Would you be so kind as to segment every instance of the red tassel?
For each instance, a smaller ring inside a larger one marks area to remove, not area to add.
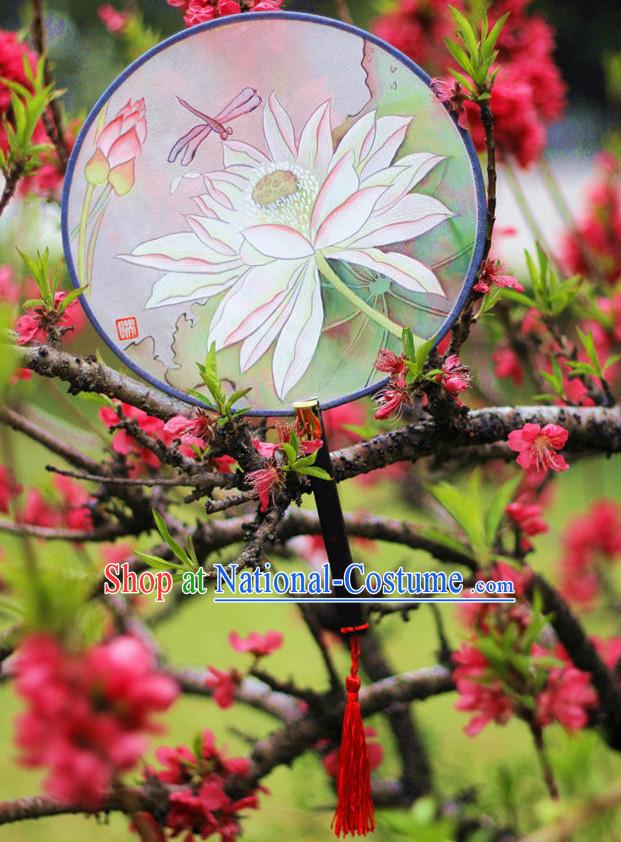
[[[337,783],[337,808],[331,825],[336,836],[365,836],[375,829],[374,806],[371,789],[369,761],[364,727],[361,715],[358,697],[360,686],[358,671],[360,648],[360,638],[352,631],[361,631],[369,626],[365,625],[355,629],[340,629],[344,633],[350,633],[351,663],[351,674],[346,678],[347,702],[345,710],[339,756],[339,767]]]

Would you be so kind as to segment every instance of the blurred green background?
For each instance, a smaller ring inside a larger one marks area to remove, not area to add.
[[[497,821],[528,830],[550,815],[550,807],[525,725],[515,720],[503,728],[491,725],[475,741],[462,733],[468,717],[453,710],[455,695],[449,695],[414,706],[433,763],[437,791],[443,798],[475,795],[486,812]],[[294,674],[300,684],[323,688],[325,679],[319,656],[295,610],[288,606],[270,608],[213,606],[209,598],[191,600],[174,619],[159,628],[160,638],[173,664],[190,666],[243,667],[245,659],[228,648],[227,633],[278,628],[286,633],[285,647],[270,658],[269,668],[282,679]],[[571,86],[569,119],[552,134],[570,152],[585,134],[595,147],[600,132],[615,118],[606,100],[601,58],[606,51],[621,50],[621,6],[617,0],[574,0],[564,3],[548,0],[532,6],[547,11],[558,32],[560,65]],[[54,0],[49,9],[51,53],[58,69],[58,85],[67,88],[66,107],[74,115],[84,114],[128,60],[121,43],[107,33],[95,14],[98,4],[81,0]],[[246,823],[248,842],[272,842],[275,838],[322,841],[333,838],[329,828],[333,794],[318,757],[308,754],[289,768],[278,769],[266,782],[272,794],[261,797],[262,807]],[[620,499],[621,480],[614,462],[595,460],[576,465],[556,483],[556,493],[549,515],[551,533],[537,538],[532,564],[538,571],[553,572],[561,555],[561,536],[568,522],[598,498]],[[621,777],[621,756],[608,751],[594,732],[569,737],[556,727],[546,731],[561,789],[569,798],[583,799]],[[167,720],[166,744],[189,743],[199,730],[212,728],[233,753],[245,753],[246,745],[240,731],[252,740],[269,732],[274,724],[266,717],[237,705],[224,713],[208,700],[182,699]],[[103,431],[92,405],[67,399],[62,387],[40,382],[23,385],[21,394],[47,426],[96,454],[100,445],[94,430]],[[128,841],[127,820],[114,816],[107,822],[65,817],[0,827],[1,842]],[[424,606],[412,614],[408,624],[395,617],[385,619],[379,629],[396,669],[412,669],[432,664],[437,643],[432,615]],[[5,217],[0,225],[0,262],[16,263],[14,245],[29,249],[48,243],[59,254],[57,207],[33,204]],[[40,776],[15,765],[11,723],[20,706],[5,683],[0,689],[0,799],[38,793]],[[400,493],[410,484],[384,481],[370,487],[347,482],[342,487],[345,508],[419,520],[423,517],[406,506]],[[11,434],[5,440],[21,484],[52,488],[45,464],[58,461],[25,439]],[[452,839],[450,828],[429,827],[423,809],[396,820],[380,816],[377,841],[407,838],[423,842],[445,842]],[[147,0],[139,5],[147,24],[164,37],[181,28],[181,15],[162,0]],[[424,570],[432,563],[426,555],[379,544],[374,552],[361,553],[379,569],[403,562]],[[621,818],[611,813],[576,839],[605,841],[621,839]],[[27,23],[26,5],[5,0],[0,7],[0,26],[15,29]],[[397,772],[394,748],[381,716],[369,722],[380,731],[387,755],[379,773],[389,777]],[[50,564],[65,565],[74,550],[59,543],[37,545],[37,552]],[[356,22],[364,26],[388,4],[349,0]],[[595,616],[587,620],[590,633],[618,634],[618,620]],[[289,2],[287,8],[334,15],[332,2]],[[459,625],[452,608],[443,611],[452,645],[458,646]],[[105,351],[93,333],[87,332],[75,347],[83,351]],[[20,541],[2,537],[3,558],[14,558],[21,553]],[[86,550],[94,563],[101,557],[97,548]],[[77,413],[86,417],[80,432],[76,432]],[[336,654],[344,674],[347,662],[341,652]],[[519,401],[519,395],[507,393],[504,398]],[[200,510],[186,510],[188,520]],[[491,474],[489,488],[500,479]]]

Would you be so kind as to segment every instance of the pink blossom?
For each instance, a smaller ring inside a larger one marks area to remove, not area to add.
[[[116,9],[111,4],[105,4],[98,7],[98,15],[101,20],[108,31],[114,34],[121,33],[125,30],[131,18],[130,12],[123,12]]]
[[[516,278],[508,274],[503,274],[503,268],[502,263],[498,260],[488,259],[482,269],[477,282],[473,288],[476,292],[488,293],[492,285],[501,288],[508,288],[520,292],[524,292],[524,288],[522,284],[518,282]]]
[[[232,776],[243,777],[249,773],[250,764],[247,758],[228,758],[216,748],[214,734],[206,730],[202,736],[202,742],[198,756],[187,747],[181,746],[174,749],[160,747],[156,753],[157,760],[164,765],[164,769],[149,769],[149,775],[175,787],[169,798],[165,824],[175,837],[184,832],[184,842],[189,842],[199,835],[202,840],[219,833],[222,842],[234,842],[240,833],[239,814],[242,810],[258,808],[257,790],[251,790],[246,797],[235,800],[228,795],[227,786]]]
[[[277,468],[272,466],[254,471],[248,474],[246,478],[249,484],[253,486],[259,497],[261,511],[266,512],[277,490],[281,488],[284,482],[282,472]]]
[[[592,271],[593,260],[597,263],[598,270],[612,286],[621,278],[621,168],[617,159],[608,153],[600,153],[596,160],[596,174],[589,191],[585,208],[575,228],[567,233],[563,249],[563,260],[569,272],[587,275]]]
[[[17,335],[17,345],[27,345],[34,341],[41,342],[45,342],[48,333],[40,326],[40,319],[31,312],[28,312],[19,317],[15,324],[15,331]]]
[[[0,29],[0,117],[7,118],[11,100],[11,92],[8,86],[4,83],[4,79],[30,87],[24,68],[24,60],[34,69],[36,62],[36,56],[28,47],[26,43],[21,41],[17,33]],[[0,119],[0,149],[7,151],[8,144],[4,122]]]
[[[195,459],[200,458],[207,445],[204,439],[193,436],[184,436],[179,446],[179,452],[183,455],[190,459]]]
[[[403,373],[406,369],[405,363],[403,355],[398,356],[390,350],[383,347],[378,353],[375,365],[376,370],[394,375]]]
[[[58,308],[67,296],[65,291],[56,291],[54,298],[54,309],[49,311],[42,306],[27,310],[23,315],[18,318],[15,324],[18,345],[26,345],[32,342],[43,342],[47,340],[48,330],[53,326],[57,328],[63,328],[74,331],[81,329],[85,323],[83,313],[77,301],[70,303],[60,315]]]
[[[464,103],[467,98],[465,91],[453,77],[439,78],[438,77],[431,80],[431,87],[438,99],[446,105],[459,119],[460,125],[465,124],[465,120],[462,116],[465,112]],[[463,125],[464,129],[467,126]]]
[[[376,395],[376,400],[378,407],[373,417],[378,420],[384,420],[393,417],[398,417],[401,413],[403,406],[412,404],[412,399],[407,386],[406,380],[400,374],[391,379],[388,385]]]
[[[376,35],[392,44],[417,62],[433,75],[439,75],[446,72],[449,56],[444,45],[444,39],[452,35],[453,29],[452,21],[445,0],[398,0],[397,4],[392,4],[391,11],[383,15],[373,22],[372,30]],[[463,0],[459,0],[452,5],[463,10]]]
[[[323,412],[323,419],[327,440],[331,443],[331,447],[337,449],[360,440],[361,436],[356,432],[347,428],[361,426],[365,423],[366,415],[362,406],[359,402],[345,404]]]
[[[22,491],[22,486],[16,483],[9,469],[5,465],[0,465],[0,512],[6,513],[9,512],[11,504]]]
[[[253,445],[261,457],[268,459],[274,459],[279,451],[282,451],[283,444],[289,444],[291,440],[291,436],[294,431],[297,432],[293,426],[283,426],[278,429],[279,438],[279,442],[275,444],[263,441],[256,438],[252,440]],[[310,455],[318,451],[323,445],[323,439],[312,439],[314,440],[301,439],[299,442],[299,452],[304,455]]]
[[[281,449],[281,443],[276,444],[265,442],[255,438],[252,443],[259,455],[265,458],[270,459],[274,458],[276,452]]]
[[[600,656],[608,668],[617,674],[621,659],[621,637],[614,637],[605,639],[593,637],[592,640]]]
[[[26,493],[25,504],[22,509],[18,512],[16,519],[19,522],[44,527],[54,527],[59,525],[59,514],[45,498],[39,490],[35,488],[29,488]]]
[[[139,444],[126,430],[122,429],[115,432],[112,441],[112,450],[122,456],[127,457],[127,463],[130,468],[129,473],[130,477],[136,477],[141,475],[145,467],[156,469],[160,466],[160,460],[150,449]]]
[[[492,359],[494,363],[494,372],[496,377],[500,379],[510,378],[517,387],[523,383],[523,371],[521,363],[516,353],[510,347],[500,347],[492,353]]]
[[[106,791],[118,774],[135,766],[145,748],[145,735],[155,730],[153,715],[169,708],[178,693],[177,685],[167,676],[157,671],[151,656],[140,641],[128,636],[117,637],[81,653],[68,652],[54,637],[40,633],[26,638],[17,652],[14,667],[16,691],[28,705],[17,721],[16,743],[22,751],[21,762],[28,766],[48,768],[45,786],[48,793],[62,803],[77,802],[92,810],[100,806]]]
[[[516,598],[516,604],[495,605],[488,603],[467,602],[460,607],[460,614],[463,622],[469,627],[477,632],[485,634],[489,633],[490,626],[500,621],[504,624],[512,623],[522,631],[529,625],[531,618],[530,610],[525,598],[531,586],[533,574],[529,567],[517,568],[505,562],[496,562],[487,574],[481,572],[477,575],[477,579],[511,582],[513,586],[513,594]]]
[[[170,5],[183,7],[185,24],[189,27],[218,18],[240,13],[242,9],[240,2],[236,0],[186,0],[182,3],[178,0],[169,1]],[[243,11],[275,11],[281,8],[283,0],[245,0]]]
[[[522,168],[527,168],[540,158],[546,143],[546,128],[537,109],[534,91],[529,81],[516,74],[512,65],[508,65],[496,78],[492,91],[490,104],[493,113],[497,155],[501,159],[514,157]],[[468,127],[477,150],[481,151],[485,150],[485,132],[481,122],[479,105],[467,100],[465,104]]]
[[[513,705],[511,699],[505,693],[501,683],[492,676],[488,676],[489,665],[486,659],[476,648],[462,642],[460,650],[453,653],[453,661],[456,665],[453,670],[453,676],[459,696],[456,706],[458,710],[476,713],[464,730],[470,736],[475,736],[489,723],[493,721],[503,725],[507,723],[513,714]]]
[[[574,731],[582,729],[588,724],[589,718],[588,711],[598,703],[597,695],[590,682],[590,677],[588,673],[581,671],[572,666],[567,666],[560,668],[551,669],[546,687],[538,696],[536,712],[538,722],[542,727],[557,721],[569,731]]]
[[[209,440],[213,438],[214,419],[210,418],[206,413],[198,410],[193,418],[189,418],[186,416],[175,416],[167,421],[163,428],[164,432],[170,435],[175,439],[183,439],[187,436]]]
[[[252,632],[245,638],[240,637],[237,632],[231,632],[229,636],[229,643],[236,651],[244,653],[249,652],[258,658],[268,655],[277,650],[283,645],[284,638],[281,632],[273,630],[269,630],[264,635],[257,632]]]
[[[6,301],[14,304],[18,302],[20,297],[20,291],[18,286],[14,280],[12,267],[6,265],[0,265],[0,301]]]
[[[130,544],[122,542],[103,546],[101,553],[105,563],[120,563],[129,560],[133,553],[133,548]]]
[[[551,470],[560,472],[568,470],[569,466],[563,456],[556,452],[565,446],[568,436],[567,430],[557,424],[547,424],[542,428],[539,424],[527,423],[521,429],[509,432],[508,443],[510,448],[519,454],[516,461],[523,469],[528,470],[546,471]]]
[[[224,454],[223,456],[213,457],[211,461],[216,471],[227,474],[232,474],[233,472],[232,468],[236,464],[236,460],[232,457]]]
[[[102,407],[99,411],[99,416],[103,423],[110,429],[117,427],[123,419],[133,420],[145,434],[166,444],[170,444],[170,435],[164,431],[164,422],[131,405],[115,401],[115,407]],[[142,445],[124,429],[119,429],[114,434],[112,441],[112,449],[118,454],[127,458],[130,476],[139,476],[145,467],[156,469],[160,466],[160,459],[148,448]]]
[[[437,380],[450,395],[455,396],[467,390],[471,384],[471,377],[468,368],[463,365],[458,355],[453,354],[446,358],[442,366],[442,374],[438,375]]]
[[[7,152],[8,146],[5,118],[9,123],[11,119],[9,111],[11,92],[3,80],[16,82],[31,90],[31,84],[26,77],[24,63],[29,64],[34,71],[36,63],[36,55],[20,37],[17,33],[0,29],[0,150]],[[20,196],[33,192],[44,197],[56,197],[63,180],[63,175],[56,151],[48,148],[41,153],[41,165],[32,174],[21,180],[18,190]],[[50,144],[50,139],[45,129],[43,122],[39,121],[35,127],[32,140],[36,144],[45,145]],[[69,152],[73,142],[70,130],[63,139]]]
[[[540,504],[529,502],[527,498],[520,498],[507,506],[505,511],[514,523],[519,526],[524,533],[531,536],[548,532],[549,528],[548,524],[542,519],[542,507]]]
[[[567,529],[563,541],[564,553],[560,566],[561,589],[566,598],[584,608],[590,608],[600,592],[601,582],[600,569],[618,561],[621,556],[621,506],[612,500],[601,499],[594,502],[583,516],[574,518]]]
[[[234,702],[239,680],[238,674],[234,670],[226,671],[222,671],[212,666],[208,668],[209,675],[206,679],[205,684],[211,688],[213,692],[213,699],[220,708],[226,709],[232,706]]]
[[[54,485],[62,497],[62,503],[60,507],[60,514],[62,522],[70,529],[81,531],[89,531],[93,527],[91,511],[88,507],[90,496],[84,487],[69,477],[56,474],[54,478]]]

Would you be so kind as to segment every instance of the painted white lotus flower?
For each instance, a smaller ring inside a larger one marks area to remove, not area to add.
[[[410,126],[412,117],[365,115],[350,128],[334,149],[329,102],[324,103],[311,116],[298,139],[288,114],[273,93],[263,112],[267,155],[247,143],[230,140],[223,144],[225,169],[202,175],[206,192],[195,199],[201,214],[186,217],[191,230],[167,235],[138,245],[124,260],[166,272],[154,286],[147,308],[203,299],[226,292],[210,324],[208,341],[220,349],[240,342],[240,371],[245,372],[275,344],[272,364],[274,385],[281,401],[304,375],[314,357],[324,320],[321,279],[390,332],[400,337],[402,328],[374,309],[337,276],[329,261],[343,261],[371,270],[407,291],[445,294],[434,272],[420,261],[385,247],[417,238],[453,215],[437,198],[411,191],[443,158],[423,151],[394,160]]]

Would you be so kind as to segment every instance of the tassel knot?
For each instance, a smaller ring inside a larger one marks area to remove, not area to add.
[[[347,697],[339,756],[339,766],[337,782],[337,808],[331,825],[336,836],[365,836],[375,829],[374,807],[371,789],[368,752],[358,696],[361,684],[358,672],[360,649],[360,640],[358,635],[351,632],[360,631],[364,628],[341,630],[350,632],[351,670],[345,681]]]
[[[357,697],[360,689],[361,683],[358,677],[353,675],[349,675],[346,679],[346,688],[348,695],[348,701],[357,701]],[[353,696],[355,698],[350,698]]]

